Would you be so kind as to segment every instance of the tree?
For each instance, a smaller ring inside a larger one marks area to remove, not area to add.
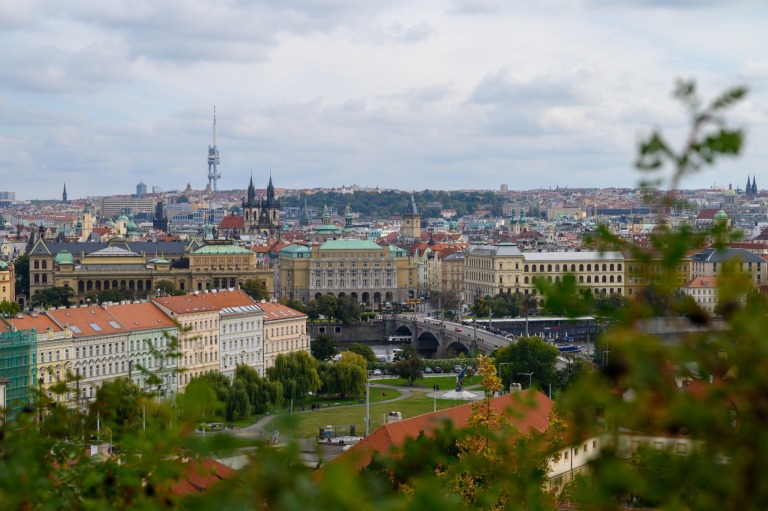
[[[533,373],[530,378],[531,385],[536,385],[542,387],[549,384],[557,384],[556,365],[559,352],[556,347],[543,341],[538,337],[521,337],[515,342],[497,350],[495,354],[496,363],[500,368],[500,374],[505,388],[509,388],[511,382],[520,382],[527,388],[529,378],[518,373]],[[504,366],[499,365],[504,362]]]
[[[413,385],[414,381],[423,377],[423,373],[425,366],[423,359],[417,356],[400,360],[394,363],[392,367],[392,373],[403,379],[407,380],[409,385]]]
[[[332,336],[328,334],[319,334],[315,339],[310,342],[310,349],[311,355],[319,361],[325,361],[335,356],[338,352],[338,344]]]
[[[345,296],[338,298],[333,315],[344,325],[349,325],[359,321],[362,314],[362,307],[360,307],[356,300],[350,296],[346,295]]]
[[[74,296],[74,292],[72,288],[64,286],[65,287],[54,287],[38,290],[34,293],[30,299],[30,305],[33,307],[51,307],[70,306],[72,297]]]
[[[23,294],[28,297],[30,296],[30,264],[29,257],[27,254],[20,256],[14,261],[14,269],[16,277],[16,287],[17,293]]]
[[[302,313],[306,313],[306,308],[302,302],[294,299],[287,302],[286,305],[290,308]]]
[[[581,379],[585,377],[589,374],[595,371],[595,365],[591,362],[580,357],[568,357],[568,363],[564,368],[557,370],[557,386],[564,389],[576,383]]]
[[[320,315],[324,316],[326,319],[331,320],[335,318],[337,302],[338,300],[336,296],[330,293],[323,296],[318,303]]]
[[[320,308],[318,302],[315,300],[311,300],[307,305],[304,312],[306,313],[309,320],[313,323],[319,318],[320,314]]]
[[[169,280],[160,280],[155,282],[154,286],[156,290],[159,290],[160,292],[170,296],[179,296],[185,294],[185,291],[175,289],[174,283]]]
[[[342,398],[348,395],[353,398],[360,398],[364,396],[368,378],[367,373],[367,363],[363,357],[350,351],[346,351],[341,354],[340,360],[335,363],[340,393]]]
[[[3,300],[0,304],[0,313],[7,315],[13,315],[17,314],[21,312],[21,308],[19,304],[15,302],[10,302]]]
[[[361,356],[369,363],[373,363],[377,362],[376,356],[373,350],[370,346],[357,342],[353,342],[348,346],[347,351],[357,354]]]
[[[273,367],[267,368],[267,376],[270,381],[278,381],[282,384],[284,400],[299,399],[304,399],[310,392],[315,393],[321,388],[322,382],[318,374],[319,362],[305,351],[298,351],[285,354],[279,354],[275,359]]]
[[[270,293],[266,286],[262,281],[255,279],[246,279],[241,286],[242,291],[244,292],[255,301],[268,300],[270,297]]]

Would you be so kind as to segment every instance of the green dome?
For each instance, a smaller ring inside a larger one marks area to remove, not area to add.
[[[55,259],[55,263],[61,265],[70,264],[74,264],[73,256],[68,250],[63,250],[57,254]]]
[[[726,221],[729,219],[728,215],[725,211],[721,210],[719,210],[714,216],[714,220],[717,221]]]
[[[4,261],[0,260],[0,270],[5,271],[3,270],[7,270],[8,266],[8,264]]]

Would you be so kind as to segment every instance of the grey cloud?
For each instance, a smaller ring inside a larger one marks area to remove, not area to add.
[[[115,83],[128,78],[130,63],[122,46],[102,41],[76,51],[68,51],[57,48],[45,47],[24,48],[17,46],[0,54],[0,66],[5,70],[0,77],[0,86],[42,93],[91,92],[97,91],[106,83]]]
[[[550,74],[540,75],[530,79],[516,78],[510,68],[504,68],[481,79],[470,96],[470,101],[479,104],[515,104],[546,103],[550,105],[580,103],[585,101],[591,94],[590,89],[592,80],[592,76],[590,72],[578,70],[557,75]]]
[[[501,9],[500,0],[455,0],[452,7],[449,12],[453,14],[488,14],[497,12]]]

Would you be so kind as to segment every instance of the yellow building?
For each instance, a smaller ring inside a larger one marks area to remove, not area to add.
[[[642,290],[652,283],[656,286],[660,286],[666,289],[677,289],[690,280],[690,259],[686,258],[677,262],[674,268],[666,269],[659,255],[647,260],[639,260],[630,253],[625,253],[625,279],[626,295],[630,298],[637,297]]]
[[[15,269],[13,265],[10,265],[4,261],[0,261],[0,302],[5,301],[10,303],[15,301]]]
[[[576,279],[577,288],[590,291],[595,294],[625,294],[624,261],[623,254],[616,252],[580,251],[536,252],[523,252],[513,243],[501,243],[496,245],[479,245],[470,248],[465,257],[464,276],[464,300],[470,304],[481,297],[507,293],[537,294],[535,283],[536,279],[544,279],[553,283],[562,281],[566,275],[573,275]]]
[[[199,296],[199,292],[194,292],[198,294],[169,297],[160,297],[152,300],[156,305],[173,319],[180,324],[181,328],[179,335],[179,352],[178,367],[181,372],[178,378],[178,392],[183,392],[186,386],[192,378],[209,372],[218,371],[220,367],[219,356],[220,352],[219,343],[219,309]]]
[[[264,368],[274,366],[274,361],[277,355],[298,351],[310,351],[310,339],[306,329],[307,315],[274,301],[267,302],[263,301],[257,305],[264,311]]]
[[[369,240],[342,239],[327,241],[323,244],[310,247],[301,245],[291,245],[282,249],[279,256],[278,279],[275,285],[277,295],[288,300],[298,300],[305,303],[328,294],[339,296],[351,295],[356,301],[374,306],[388,302],[404,302],[416,289],[416,273],[412,258],[402,249],[392,246],[381,246]]]

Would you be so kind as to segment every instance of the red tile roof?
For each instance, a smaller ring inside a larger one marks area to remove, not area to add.
[[[244,229],[244,218],[241,216],[236,216],[232,215],[223,217],[217,229]]]
[[[117,321],[130,330],[135,331],[155,329],[173,328],[175,326],[173,321],[155,304],[151,302],[144,303],[107,306],[107,310]]]
[[[199,460],[189,460],[184,463],[184,476],[172,485],[172,492],[178,496],[182,496],[205,493],[214,484],[221,480],[228,479],[232,477],[236,474],[235,470],[215,460],[208,458],[204,458]]]
[[[457,428],[465,427],[471,415],[471,403],[387,424],[374,431],[337,459],[347,459],[359,470],[367,466],[370,462],[375,451],[385,455],[394,447],[401,447],[408,438],[417,438],[421,432],[430,437],[435,428],[445,419],[452,421]],[[543,433],[549,427],[549,418],[554,402],[542,393],[534,390],[527,390],[521,392],[509,394],[491,399],[491,406],[495,411],[505,414],[512,425],[516,427],[524,434]]]
[[[264,321],[266,322],[280,320],[303,318],[306,318],[306,315],[287,306],[283,305],[278,302],[271,302],[265,301],[257,304],[264,312]]]

